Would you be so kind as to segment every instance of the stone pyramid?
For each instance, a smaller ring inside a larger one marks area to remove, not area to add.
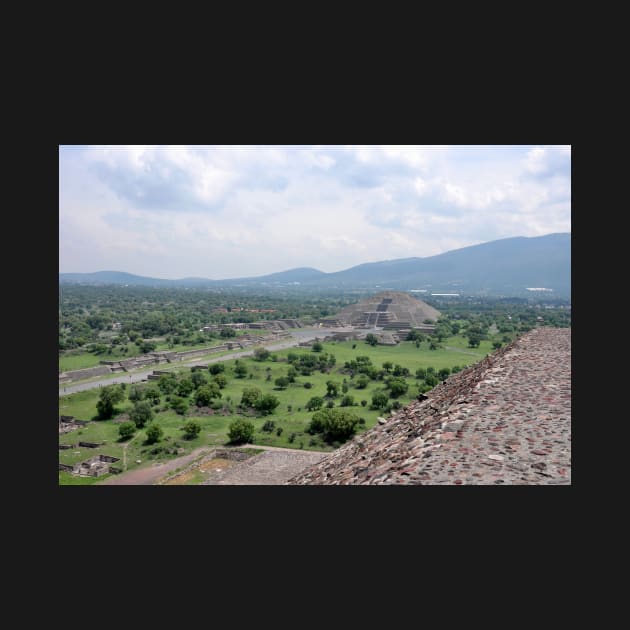
[[[439,311],[422,301],[411,296],[405,292],[384,291],[363,300],[356,304],[345,307],[336,317],[342,324],[360,327],[371,327],[376,326],[391,329],[411,328],[417,326],[422,326],[425,319],[437,320],[440,315]]]

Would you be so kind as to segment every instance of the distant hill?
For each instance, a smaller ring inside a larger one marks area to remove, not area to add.
[[[313,268],[298,268],[257,277],[216,280],[201,278],[190,278],[171,280],[146,277],[115,271],[104,271],[92,273],[59,273],[59,283],[106,284],[120,284],[154,286],[228,286],[237,284],[266,285],[299,285],[308,288],[373,288],[406,290],[417,289],[435,292],[498,295],[510,296],[527,294],[527,287],[552,289],[551,295],[569,297],[571,292],[571,233],[558,233],[539,237],[517,237],[498,240],[450,251],[436,256],[398,259],[362,264],[339,272],[325,273]]]

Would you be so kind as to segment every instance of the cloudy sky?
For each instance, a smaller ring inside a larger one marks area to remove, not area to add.
[[[367,262],[408,257],[424,257],[496,239],[571,231],[571,146],[68,146],[59,148],[59,216],[60,272],[122,271],[160,278],[202,277],[219,279],[260,275],[297,267],[313,267],[329,273]]]

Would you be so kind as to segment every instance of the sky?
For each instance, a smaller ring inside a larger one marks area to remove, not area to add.
[[[257,276],[299,267],[313,267],[325,272],[339,271],[362,263],[412,257],[425,257],[496,239],[571,231],[571,146],[479,145],[450,146],[380,145],[151,146],[86,146],[64,145],[59,147],[59,272],[124,271],[139,275],[171,279],[189,277],[220,279]]]

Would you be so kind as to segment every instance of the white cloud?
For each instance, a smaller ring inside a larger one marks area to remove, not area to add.
[[[571,230],[570,147],[430,147],[389,145],[376,147],[226,146],[219,147],[195,146],[62,147],[60,151],[60,271],[90,271],[114,269],[161,277],[203,276],[221,278],[257,275],[299,266],[312,266],[328,272],[375,260],[434,255],[450,249],[510,236],[531,236]]]

